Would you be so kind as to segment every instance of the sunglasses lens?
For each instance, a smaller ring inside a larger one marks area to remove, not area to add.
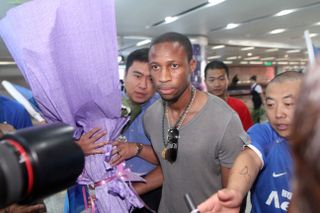
[[[179,130],[175,128],[173,128],[168,130],[168,143],[167,150],[165,154],[165,159],[166,159],[171,163],[175,162],[177,157],[178,144],[179,134]]]
[[[175,162],[177,157],[177,149],[175,148],[171,148],[167,149],[165,156],[166,160],[167,160],[171,163]]]

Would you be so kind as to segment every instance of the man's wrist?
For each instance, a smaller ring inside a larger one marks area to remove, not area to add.
[[[144,147],[145,146],[141,143],[137,143],[135,144],[136,146],[136,152],[135,156],[138,156],[141,152]]]

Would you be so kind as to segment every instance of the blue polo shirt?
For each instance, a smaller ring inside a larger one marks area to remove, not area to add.
[[[148,101],[145,104],[141,105],[141,111],[140,113],[125,131],[123,135],[127,138],[128,142],[133,142],[140,143],[148,145],[152,145],[151,144],[149,140],[146,136],[144,132],[143,121],[143,116],[148,107],[152,105],[158,98],[159,100],[159,96],[160,95],[156,94]],[[155,165],[154,165],[143,159],[139,157],[134,157],[126,161],[126,167],[133,171],[133,172],[145,174],[151,171],[155,168]]]
[[[6,122],[7,123],[11,125],[16,129],[26,128],[27,127],[31,127],[32,125],[31,119],[28,113],[22,105],[15,101],[8,98],[4,96],[0,96],[0,123]]]
[[[293,175],[293,164],[289,146],[286,139],[279,136],[275,130],[271,127],[270,123],[265,123],[261,124],[256,124],[248,130],[248,134],[250,137],[252,143],[248,147],[252,149],[260,158],[263,164],[258,176],[251,189],[251,198],[252,208],[251,212],[258,213],[266,213],[287,212],[288,207],[292,196],[292,191],[291,182]]]

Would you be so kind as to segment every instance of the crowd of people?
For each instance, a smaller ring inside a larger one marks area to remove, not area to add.
[[[83,135],[77,142],[86,155],[102,154],[104,145],[112,143],[113,149],[110,163],[113,167],[125,161],[128,169],[141,175],[146,181],[131,184],[144,201],[144,207],[133,212],[190,212],[184,200],[185,194],[190,194],[200,212],[244,212],[247,193],[251,192],[252,212],[302,212],[311,212],[319,206],[319,168],[316,163],[319,158],[318,130],[320,112],[317,106],[320,100],[317,92],[320,78],[316,68],[306,74],[290,71],[276,75],[267,85],[264,94],[256,76],[251,77],[251,94],[253,103],[252,116],[247,106],[239,99],[232,97],[228,94],[229,78],[229,68],[221,61],[212,61],[207,64],[204,71],[207,92],[198,90],[192,85],[190,78],[196,66],[191,43],[187,36],[179,33],[169,32],[161,35],[152,40],[150,47],[134,51],[127,57],[124,80],[123,102],[128,103],[133,113],[128,124],[122,129],[120,140],[96,142],[107,133],[98,126]],[[31,126],[31,122],[23,109],[15,103],[10,103],[10,107],[6,107],[7,99],[0,97],[0,122],[5,123],[0,125],[2,132],[9,132],[15,129]],[[66,199],[69,207],[64,212],[72,212],[73,205],[78,202]],[[260,116],[264,107],[268,121],[260,123]],[[13,213],[15,205],[0,211]],[[45,207],[41,204],[35,207],[37,211]],[[29,206],[23,206],[30,209],[20,212],[32,212]],[[68,193],[72,193],[75,188],[70,188]]]

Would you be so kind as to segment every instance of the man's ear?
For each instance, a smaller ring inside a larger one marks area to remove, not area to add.
[[[190,69],[191,73],[189,74],[191,74],[195,71],[197,63],[197,61],[193,58],[192,58],[189,63],[191,70]]]

